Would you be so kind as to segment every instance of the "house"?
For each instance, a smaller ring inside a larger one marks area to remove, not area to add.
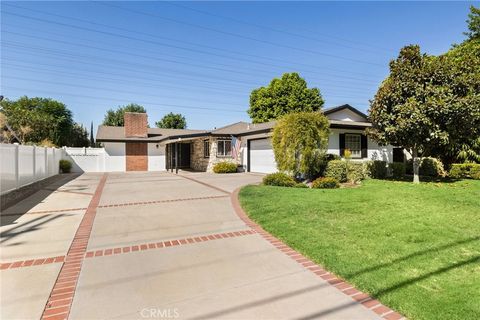
[[[96,139],[103,144],[113,171],[154,171],[180,169],[188,169],[211,172],[215,164],[222,161],[229,161],[237,164],[241,171],[268,173],[277,171],[270,136],[276,121],[258,124],[239,122],[212,130],[167,129],[153,128],[148,128],[147,113],[125,113],[125,127],[99,126]],[[328,145],[328,153],[336,154],[342,156],[345,149],[351,150],[352,159],[360,161],[365,160],[382,160],[390,162],[401,156],[403,162],[403,151],[391,146],[381,146],[365,135],[365,129],[372,126],[366,115],[347,104],[322,111],[330,121],[331,132]],[[232,140],[233,136],[241,142],[240,153],[236,159],[232,158]]]

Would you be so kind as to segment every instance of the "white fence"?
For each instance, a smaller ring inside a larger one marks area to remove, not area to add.
[[[0,144],[0,184],[1,194],[3,194],[40,180],[50,177],[59,173],[59,162],[63,157],[65,151],[61,149],[11,144]]]
[[[86,148],[64,147],[65,153],[65,159],[72,162],[72,172],[80,173],[85,172],[103,172],[109,170],[105,170],[106,164],[105,160],[106,156],[104,148]]]

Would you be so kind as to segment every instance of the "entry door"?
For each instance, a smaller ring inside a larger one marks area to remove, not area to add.
[[[190,150],[191,146],[190,143],[174,143],[169,145],[170,146],[171,158],[172,159],[171,168],[175,168],[175,156],[176,158],[175,149],[177,146],[178,150],[178,167],[181,168],[190,168]]]

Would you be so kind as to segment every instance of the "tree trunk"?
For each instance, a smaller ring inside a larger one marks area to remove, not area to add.
[[[418,183],[420,182],[419,178],[419,174],[420,160],[418,157],[418,152],[416,147],[414,147],[412,151],[413,163],[413,183]]]

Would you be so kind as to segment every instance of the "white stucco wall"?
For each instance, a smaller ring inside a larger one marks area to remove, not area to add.
[[[154,143],[149,143],[148,146],[148,171],[165,171],[166,169],[166,150],[165,145],[162,145]]]
[[[103,143],[105,150],[105,166],[104,170],[107,172],[120,171],[126,171],[126,158],[125,143],[109,142],[105,142],[107,143]]]

